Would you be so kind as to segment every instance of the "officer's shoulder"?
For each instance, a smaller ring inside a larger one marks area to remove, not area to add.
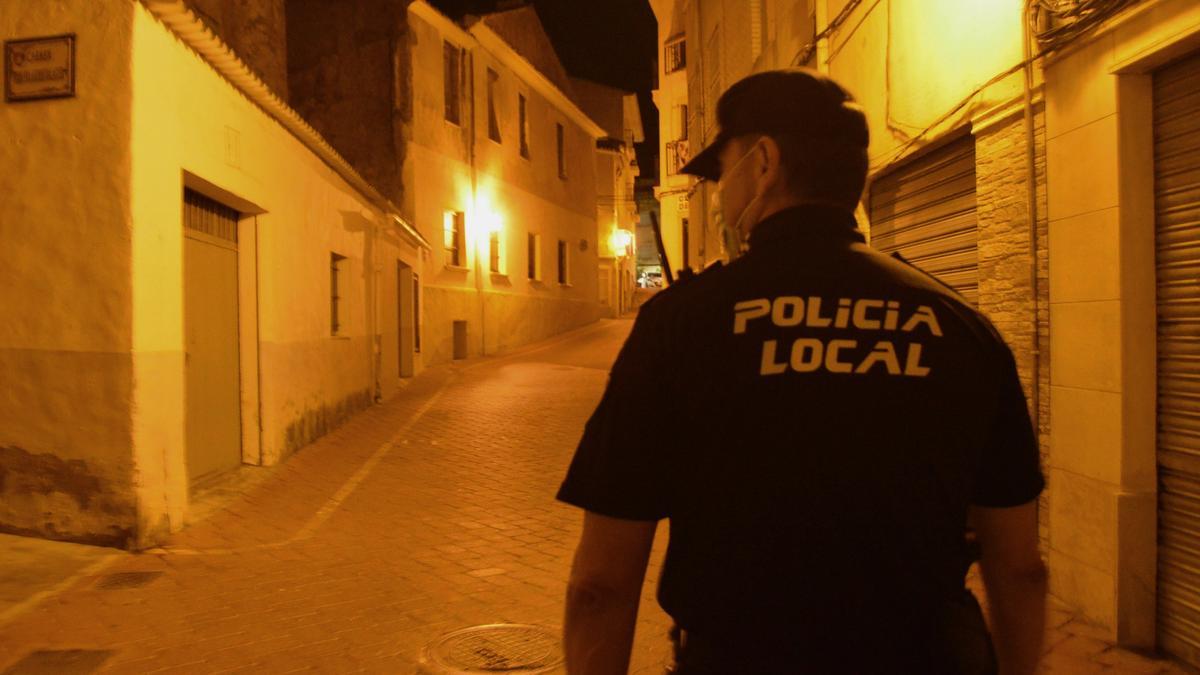
[[[654,307],[659,310],[689,304],[692,300],[704,296],[704,289],[717,282],[728,273],[730,266],[724,264],[720,261],[716,261],[700,272],[694,272],[687,268],[668,287],[659,291],[644,303],[642,307]]]

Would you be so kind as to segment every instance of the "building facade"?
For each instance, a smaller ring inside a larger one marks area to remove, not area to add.
[[[454,21],[424,1],[375,0],[366,7],[302,0],[288,6],[289,80],[294,104],[423,231],[438,234],[421,283],[424,305],[421,318],[422,362],[427,365],[505,350],[590,323],[604,314],[598,271],[606,245],[598,229],[596,143],[609,135],[574,102],[570,83],[531,6]]]
[[[695,268],[704,265],[697,253],[699,248],[691,218],[691,198],[694,182],[679,171],[690,158],[692,145],[689,139],[688,52],[689,43],[695,50],[695,43],[687,40],[686,24],[688,4],[672,0],[652,0],[651,4],[657,18],[660,47],[658,70],[658,85],[653,93],[653,100],[659,111],[660,127],[658,185],[654,194],[659,201],[660,227],[665,259],[660,262],[675,275],[684,267]]]
[[[0,337],[0,368],[6,375],[0,404],[0,531],[133,548],[153,545],[186,523],[194,490],[213,477],[243,464],[273,464],[328,431],[355,412],[396,391],[414,370],[412,278],[423,273],[428,244],[391,203],[364,180],[195,14],[178,2],[65,2],[0,5],[0,35],[5,41],[63,35],[74,36],[74,93],[69,96],[0,104],[0,165],[6,187],[0,210],[5,246],[0,305],[12,317]],[[38,43],[15,43],[8,48],[34,49]]]
[[[853,93],[866,110],[871,130],[871,178],[860,209],[860,226],[878,249],[897,252],[946,281],[993,319],[1013,349],[1037,426],[1049,485],[1040,507],[1043,550],[1051,571],[1051,591],[1123,644],[1157,647],[1195,666],[1200,661],[1200,577],[1196,571],[1200,473],[1193,460],[1199,447],[1196,335],[1200,334],[1200,130],[1200,6],[1185,0],[1111,2],[1085,16],[1018,0],[989,3],[930,2],[917,10],[902,3],[849,0],[665,0],[654,3],[666,62],[672,42],[685,41],[690,151],[700,149],[714,132],[714,102],[727,85],[754,71],[801,64],[829,73]],[[690,226],[701,218],[705,186],[693,186]],[[678,74],[665,74],[657,96],[678,91]],[[663,139],[678,137],[671,114],[663,114]]]
[[[632,310],[637,268],[637,230],[640,206],[635,195],[636,182],[640,174],[634,144],[644,142],[645,136],[636,94],[579,78],[571,78],[571,86],[580,107],[607,132],[607,136],[596,141],[597,219],[601,251],[598,283],[601,303],[609,317],[620,316]]]

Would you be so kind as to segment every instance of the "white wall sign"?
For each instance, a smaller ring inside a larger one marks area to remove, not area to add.
[[[75,96],[75,34],[4,41],[4,73],[6,101],[21,101]]]

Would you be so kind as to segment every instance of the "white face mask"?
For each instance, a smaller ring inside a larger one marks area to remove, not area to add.
[[[743,208],[732,226],[725,222],[723,212],[723,204],[722,193],[727,180],[757,149],[759,143],[755,143],[730,169],[724,172],[722,176],[717,182],[717,189],[714,191],[710,207],[713,218],[720,233],[725,250],[731,261],[741,255],[744,251],[746,237],[744,235],[743,222],[754,205],[761,199],[761,195],[756,196]],[[748,223],[744,227],[749,227],[756,223]]]

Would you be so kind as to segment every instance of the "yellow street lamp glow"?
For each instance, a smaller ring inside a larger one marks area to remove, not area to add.
[[[618,258],[631,254],[631,247],[633,244],[633,236],[630,231],[622,229],[618,229],[613,231],[610,237],[610,246]]]
[[[484,230],[489,234],[502,231],[502,219],[499,213],[489,210],[483,210],[480,214],[480,220]]]

